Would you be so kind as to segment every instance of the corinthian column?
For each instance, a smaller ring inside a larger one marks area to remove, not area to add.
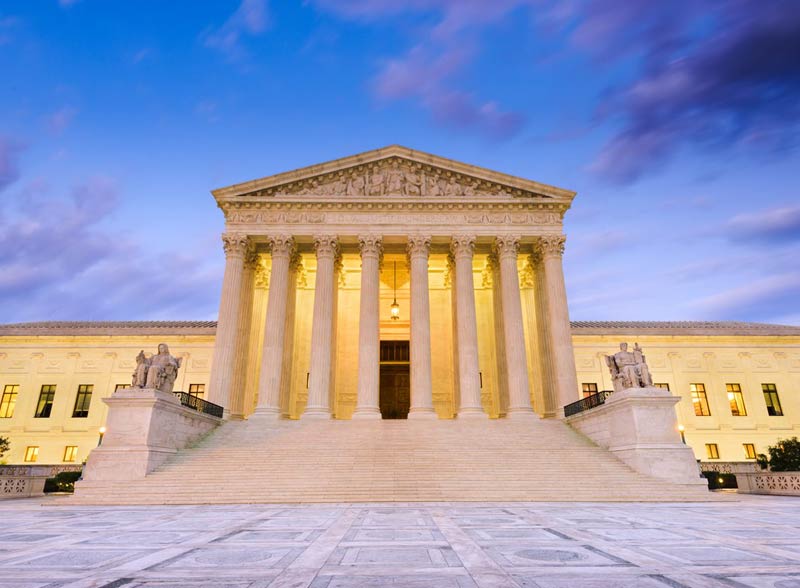
[[[507,417],[530,416],[534,415],[531,405],[521,303],[521,298],[517,265],[517,257],[519,245],[519,237],[513,236],[496,237],[494,247],[500,270],[500,291],[502,302],[502,321],[509,404],[507,411]]]
[[[250,249],[250,240],[245,234],[225,233],[222,237],[226,260],[215,341],[209,387],[209,402],[224,406],[226,419],[230,414],[229,404],[234,376],[237,347],[239,312],[242,296],[242,283],[245,257]]]
[[[542,280],[542,293],[545,301],[548,344],[551,361],[551,381],[555,388],[554,393],[558,415],[563,417],[563,406],[579,399],[577,379],[562,263],[562,258],[566,237],[562,235],[547,235],[539,238],[535,246],[535,252],[541,258]]]
[[[271,267],[267,307],[258,391],[258,401],[253,417],[264,417],[279,418],[281,413],[280,398],[282,383],[287,308],[289,297],[289,285],[290,263],[295,250],[294,239],[290,236],[275,236],[269,238],[271,258]]]
[[[240,420],[244,418],[244,409],[249,351],[250,347],[250,336],[255,286],[255,273],[259,260],[259,256],[254,250],[250,250],[245,256],[243,268],[237,338],[237,350],[235,359],[234,376],[230,391],[231,395],[226,405],[230,411],[230,418]]]
[[[359,236],[359,243],[361,254],[361,277],[359,339],[359,360],[357,404],[352,418],[361,419],[366,418],[381,419],[379,404],[379,379],[380,343],[379,320],[379,276],[382,253],[382,241],[380,236]]]
[[[432,400],[431,352],[429,287],[428,274],[428,261],[431,236],[416,236],[408,237],[407,249],[410,271],[410,357],[411,403],[408,419],[436,418]]]
[[[481,402],[477,328],[474,289],[473,268],[472,264],[475,236],[457,235],[451,239],[451,249],[455,262],[456,310],[460,404],[458,411],[459,417],[486,417]]]
[[[331,235],[315,236],[315,245],[317,261],[312,327],[310,367],[308,399],[304,417],[331,419],[330,395],[333,358],[333,331],[335,307],[334,303],[335,293],[335,269],[337,257],[339,252],[338,239]]]

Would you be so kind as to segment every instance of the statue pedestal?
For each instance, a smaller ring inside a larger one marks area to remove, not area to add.
[[[80,490],[98,482],[140,479],[158,467],[179,450],[195,442],[212,430],[220,423],[221,419],[181,405],[175,395],[155,389],[139,388],[130,388],[115,392],[111,397],[103,399],[109,408],[105,433],[102,444],[91,452],[83,472],[82,481],[76,483],[76,493],[80,494]]]
[[[666,390],[654,387],[641,388],[629,388],[613,394],[601,405],[565,419],[568,424],[602,447],[607,449],[619,459],[638,472],[675,483],[686,484],[707,485],[707,481],[701,477],[693,451],[681,441],[677,426],[677,419],[674,406],[681,399]]]

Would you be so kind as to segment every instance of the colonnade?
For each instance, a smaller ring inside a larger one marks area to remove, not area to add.
[[[578,393],[562,265],[564,235],[538,236],[530,246],[515,236],[504,235],[494,238],[489,259],[492,264],[498,351],[507,397],[507,418],[533,417],[517,262],[519,255],[527,253],[534,272],[537,355],[544,398],[543,416],[558,416],[562,406],[577,399]],[[244,416],[243,392],[247,338],[253,307],[253,278],[257,262],[252,240],[247,235],[226,233],[222,236],[226,262],[209,389],[209,400],[224,407],[229,419]],[[269,285],[257,403],[253,417],[276,418],[284,417],[291,370],[296,274],[300,261],[296,239],[289,234],[267,237],[272,264]],[[341,251],[339,237],[327,234],[312,238],[317,261],[312,323],[308,399],[303,418],[331,418],[336,349],[335,343],[338,275],[341,270]],[[451,285],[453,289],[454,363],[459,400],[458,418],[486,418],[481,399],[473,260],[476,236],[458,233],[450,237]],[[379,366],[380,356],[379,289],[383,241],[381,235],[367,234],[358,237],[361,260],[357,402],[353,419],[381,418],[379,403]],[[410,235],[406,244],[410,274],[410,364],[411,398],[409,419],[436,418],[432,396],[430,309],[428,276],[431,235]]]

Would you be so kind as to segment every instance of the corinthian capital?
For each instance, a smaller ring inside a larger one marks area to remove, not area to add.
[[[566,235],[547,235],[539,237],[534,247],[534,252],[538,254],[542,258],[550,256],[562,256],[564,251],[566,238]]]
[[[427,257],[428,256],[431,243],[431,236],[425,235],[413,235],[408,237],[406,249],[409,258],[421,256]]]
[[[339,250],[339,245],[338,238],[334,235],[318,235],[314,237],[314,244],[316,252],[318,258],[325,257],[334,258],[338,256]]]
[[[450,247],[452,253],[456,258],[464,256],[472,257],[476,239],[475,235],[454,235],[451,239],[451,243]]]
[[[498,259],[502,259],[508,257],[513,257],[516,261],[517,254],[519,249],[520,237],[515,235],[507,235],[496,237],[493,246],[493,250],[496,254]]]
[[[247,235],[239,233],[223,233],[222,235],[223,247],[226,257],[244,257],[250,248],[250,241]]]
[[[260,255],[254,250],[256,249],[250,248],[246,253],[244,259],[244,265],[245,269],[252,270],[256,270],[260,263]]]
[[[273,259],[278,257],[291,259],[296,249],[295,242],[292,236],[286,235],[279,235],[268,237],[268,242]]]
[[[383,252],[382,241],[382,237],[377,235],[360,235],[358,238],[360,252],[362,258],[371,256],[380,258]]]

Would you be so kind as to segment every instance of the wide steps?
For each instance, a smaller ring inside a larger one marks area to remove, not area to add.
[[[678,501],[714,499],[704,488],[670,484],[637,473],[560,421],[531,419],[523,421],[261,421],[227,422],[192,448],[184,450],[143,480],[125,483],[82,482],[72,503],[95,504],[168,504],[356,502],[527,501]]]

